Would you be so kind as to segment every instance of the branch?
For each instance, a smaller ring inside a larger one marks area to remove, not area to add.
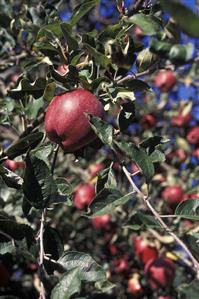
[[[190,258],[192,262],[196,272],[199,272],[199,264],[198,262],[184,242],[172,231],[162,219],[161,217],[151,204],[149,201],[149,197],[144,194],[135,184],[131,177],[130,173],[128,171],[124,165],[122,168],[125,175],[130,183],[132,187],[140,196],[151,212],[157,220],[163,229],[168,232],[169,235],[172,236],[175,241],[183,248]]]

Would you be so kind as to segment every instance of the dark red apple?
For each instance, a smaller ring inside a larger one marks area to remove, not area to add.
[[[14,172],[15,171],[20,168],[24,168],[25,166],[25,162],[23,161],[16,161],[8,159],[4,162],[4,166],[10,170]]]
[[[83,209],[89,205],[92,201],[95,196],[95,190],[94,186],[88,183],[81,183],[77,188],[75,192],[73,200],[74,200],[74,204],[77,209]]]
[[[146,129],[150,129],[150,128],[154,127],[157,121],[155,116],[151,114],[147,114],[143,116],[141,120],[141,124],[142,128]]]
[[[147,240],[142,236],[140,237],[136,237],[134,236],[132,237],[135,254],[141,263],[145,264],[151,259],[157,258],[158,255],[158,251],[156,247],[151,246]]]
[[[133,298],[136,298],[141,296],[142,294],[143,296],[144,291],[140,283],[138,274],[134,274],[128,281],[128,292],[133,295]]]
[[[161,196],[168,204],[172,205],[176,205],[182,201],[184,197],[184,192],[181,186],[179,185],[170,185],[172,186],[168,186],[162,191]]]
[[[9,272],[3,263],[0,263],[0,287],[6,287],[8,285],[10,278],[10,274]]]
[[[195,127],[191,129],[187,135],[187,139],[190,144],[194,144],[194,145],[199,143],[199,127]]]
[[[96,217],[92,219],[92,224],[95,229],[109,229],[110,227],[111,216],[110,214],[106,214],[101,216],[96,216]]]
[[[113,264],[115,273],[124,273],[129,271],[130,269],[128,260],[129,256],[126,254],[122,256],[117,258],[118,259],[113,260]]]
[[[96,176],[99,172],[105,168],[105,165],[102,163],[96,163],[98,164],[94,164],[90,165],[88,171],[90,175],[92,178]]]
[[[166,258],[159,258],[155,259],[149,260],[145,267],[144,272],[146,276],[150,286],[152,289],[167,288],[172,285],[174,279],[175,273],[175,264],[170,260]]]
[[[160,89],[162,92],[166,92],[170,91],[175,84],[176,82],[176,77],[173,71],[169,70],[162,70],[160,71],[159,71],[155,78],[155,83],[154,83],[156,87]]]
[[[181,114],[178,115],[173,117],[171,120],[171,123],[176,126],[181,127],[188,125],[188,124],[191,119],[191,113],[190,115],[189,113],[185,115]]]
[[[91,128],[89,121],[85,114],[88,113],[99,117],[103,117],[103,106],[92,93],[86,90],[82,89],[78,89],[72,91],[66,92],[53,98],[51,102],[48,107],[45,118],[45,127],[46,133],[48,137],[51,141],[56,143],[60,145],[65,152],[73,152],[83,147],[88,144],[96,138],[96,136],[94,132]]]

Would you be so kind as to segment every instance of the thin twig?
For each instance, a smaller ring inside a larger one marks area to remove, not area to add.
[[[124,174],[125,174],[133,189],[138,193],[145,203],[151,212],[155,217],[160,224],[162,228],[164,228],[167,233],[174,238],[175,241],[183,248],[190,258],[197,273],[199,272],[199,264],[198,262],[184,242],[172,231],[162,219],[158,213],[154,208],[149,201],[149,197],[144,194],[136,185],[132,179],[132,178],[125,166],[122,167]]]

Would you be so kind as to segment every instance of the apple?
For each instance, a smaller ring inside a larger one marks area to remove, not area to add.
[[[139,276],[136,272],[128,281],[128,292],[134,296],[134,298],[141,297],[139,296],[143,295],[144,291],[139,281]]]
[[[4,165],[5,167],[14,172],[15,171],[20,168],[24,168],[25,166],[25,162],[23,161],[16,161],[8,159],[6,161],[5,159]]]
[[[199,148],[196,148],[192,153],[193,156],[199,159]]]
[[[127,254],[126,254],[122,256],[114,260],[113,259],[113,264],[115,273],[121,273],[128,272],[129,270],[129,265],[128,258],[129,258]]]
[[[135,25],[137,26],[134,26],[134,34],[137,39],[142,39],[144,36],[144,34],[142,30],[139,26]]]
[[[151,114],[147,114],[143,116],[141,120],[141,124],[142,128],[146,129],[150,129],[150,128],[154,127],[157,121],[155,116]]]
[[[57,68],[57,70],[61,75],[65,75],[68,71],[68,65],[64,64],[63,65],[59,65]]]
[[[188,194],[184,194],[183,199],[183,201],[190,199],[199,199],[199,195],[196,193],[192,193]]]
[[[132,237],[134,248],[134,250],[135,254],[141,263],[145,264],[151,259],[157,258],[158,254],[158,251],[156,247],[151,246],[147,240],[143,236],[139,237],[132,236],[134,237]]]
[[[175,273],[175,265],[172,261],[167,258],[160,257],[160,258],[153,259],[149,260],[147,264],[145,266],[144,272],[146,276],[150,286],[152,289],[167,288],[172,285],[174,279]]]
[[[176,82],[176,77],[173,71],[169,70],[162,70],[160,71],[159,71],[155,78],[155,83],[154,83],[156,87],[160,89],[162,92],[166,92],[170,91],[175,84]]]
[[[88,183],[83,183],[79,185],[76,190],[73,198],[75,207],[80,210],[83,209],[89,205],[92,201],[95,196],[95,190],[94,186]]]
[[[105,165],[102,163],[96,163],[98,164],[94,164],[90,165],[88,171],[91,177],[92,178],[96,176],[97,176],[98,173],[105,168]]]
[[[8,285],[10,278],[10,274],[8,270],[2,262],[0,262],[0,287],[6,287]]]
[[[178,149],[173,152],[171,152],[166,156],[168,160],[173,160],[171,159],[175,158],[178,160],[175,162],[183,162],[187,159],[187,155],[185,151],[182,149],[180,148]]]
[[[168,204],[172,205],[176,205],[182,201],[184,197],[184,192],[181,186],[179,185],[170,185],[172,186],[168,186],[162,191],[161,196],[164,200],[168,202]]]
[[[56,143],[60,145],[65,152],[74,152],[88,144],[96,138],[96,136],[94,132],[91,128],[88,118],[85,114],[88,113],[98,117],[103,117],[103,106],[92,93],[86,90],[82,89],[75,89],[77,90],[70,91],[54,97],[47,109],[45,117],[45,128],[47,136],[51,141]]]
[[[92,219],[92,224],[95,229],[109,229],[110,227],[111,215],[109,214],[105,214],[101,216],[96,216],[96,217]]]
[[[186,137],[187,137],[187,139],[190,144],[194,144],[195,145],[199,143],[199,127],[195,127],[193,128],[189,131],[189,132]]]
[[[173,299],[169,296],[159,296],[158,299]]]
[[[191,113],[190,115],[189,113],[185,115],[181,114],[178,115],[173,117],[171,120],[171,123],[176,126],[180,127],[185,126],[188,124],[191,119]]]

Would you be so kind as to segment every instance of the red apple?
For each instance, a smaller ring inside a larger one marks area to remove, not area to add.
[[[63,75],[67,73],[68,71],[68,65],[64,64],[63,65],[59,65],[57,68],[57,71],[61,74]]]
[[[171,119],[171,123],[176,126],[180,127],[188,125],[188,124],[191,119],[191,114],[187,113],[189,114],[183,115],[184,114],[180,114],[176,116],[175,116]]]
[[[16,161],[8,159],[4,162],[4,166],[10,170],[14,172],[15,171],[20,168],[24,168],[25,166],[25,162],[23,161]]]
[[[158,251],[156,247],[151,246],[147,240],[143,236],[139,237],[132,236],[134,237],[132,237],[134,248],[135,254],[141,263],[145,264],[151,259],[157,258],[158,254]]]
[[[96,216],[96,217],[92,219],[92,224],[95,229],[108,229],[110,228],[110,224],[111,216],[110,214],[106,214],[101,216]]]
[[[184,192],[181,186],[179,185],[170,185],[172,186],[167,186],[162,192],[161,197],[171,205],[176,205],[182,201],[184,197]]]
[[[78,209],[83,209],[89,205],[92,201],[95,196],[95,190],[94,186],[88,183],[81,183],[77,188],[73,198],[75,207]]]
[[[10,278],[10,274],[9,272],[3,263],[0,263],[0,287],[6,287],[8,285]]]
[[[51,102],[48,107],[45,118],[45,127],[46,133],[48,137],[51,141],[56,143],[60,145],[65,152],[73,152],[83,147],[88,144],[96,138],[96,136],[94,132],[91,128],[89,121],[85,114],[88,113],[99,117],[103,117],[103,106],[92,93],[86,90],[82,89],[78,89],[72,91],[66,92],[53,98]]]
[[[147,114],[143,116],[141,120],[141,124],[142,128],[146,129],[150,129],[150,128],[154,127],[157,121],[155,116],[151,114]]]
[[[192,153],[193,156],[199,158],[199,148],[196,148]]]
[[[177,162],[184,162],[186,160],[187,156],[187,155],[183,149],[179,148],[180,149],[175,150],[177,151],[171,152],[166,156],[168,160],[172,160],[174,158],[178,159],[177,160]]]
[[[105,168],[105,165],[102,163],[96,163],[98,164],[94,164],[90,165],[88,171],[90,175],[92,178],[96,176],[99,172]]]
[[[158,258],[150,260],[149,260],[145,267],[144,272],[146,276],[150,286],[152,289],[167,288],[172,285],[174,279],[175,273],[175,264],[170,260],[166,258]]]
[[[134,28],[134,34],[137,39],[140,39],[144,37],[144,34],[141,28],[140,27],[136,25]]]
[[[199,127],[195,127],[191,129],[187,135],[187,139],[190,144],[198,144],[199,142]]]
[[[166,92],[170,91],[175,84],[176,82],[176,77],[173,71],[169,70],[162,70],[160,71],[159,71],[155,78],[155,83],[154,83],[156,87],[160,89],[162,92]]]
[[[183,201],[190,199],[199,199],[199,195],[195,193],[192,193],[188,194],[184,194],[183,199]]]
[[[128,272],[129,270],[129,266],[128,257],[129,259],[128,255],[125,255],[121,256],[121,257],[114,260],[113,259],[114,271],[117,273],[121,273]]]
[[[173,299],[169,296],[159,296],[158,299]]]
[[[133,298],[136,298],[141,296],[142,294],[143,296],[144,291],[139,281],[139,277],[138,274],[134,274],[128,281],[128,292],[133,295]]]

